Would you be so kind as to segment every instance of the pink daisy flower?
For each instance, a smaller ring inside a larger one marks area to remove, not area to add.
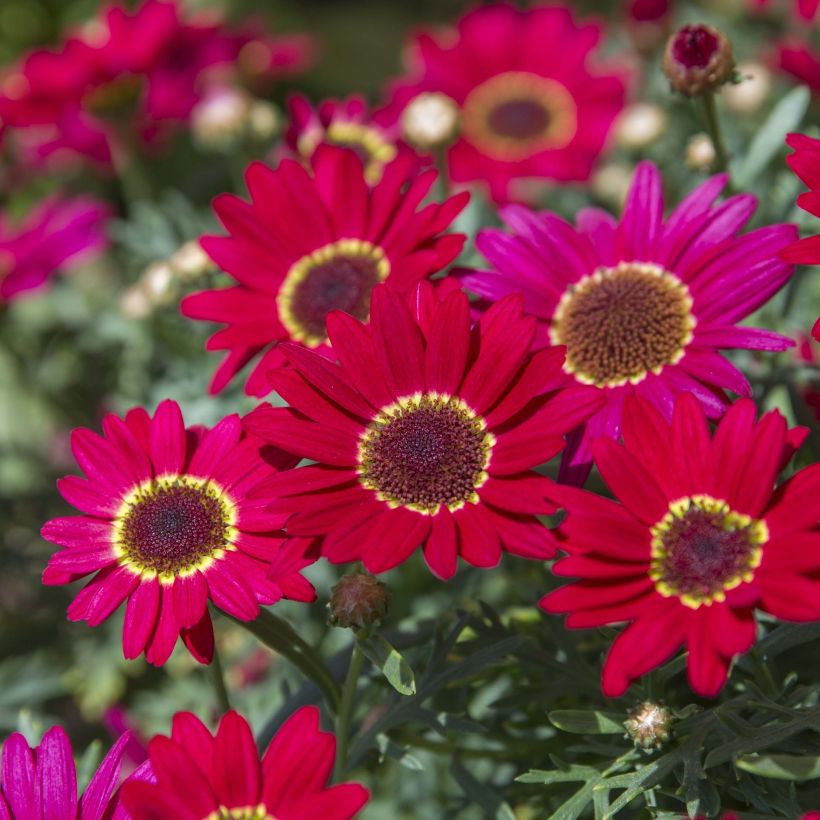
[[[206,291],[186,297],[180,306],[184,316],[228,324],[208,340],[208,349],[230,351],[211,382],[211,393],[218,393],[251,360],[262,354],[245,385],[248,395],[263,396],[270,391],[266,373],[285,359],[277,347],[281,341],[292,341],[330,356],[325,320],[329,312],[341,309],[361,320],[368,319],[371,293],[375,284],[385,281],[405,293],[413,290],[418,282],[448,266],[462,250],[464,235],[444,233],[470,198],[466,193],[418,209],[438,176],[433,169],[415,178],[412,172],[413,160],[405,155],[390,163],[377,185],[369,188],[361,159],[351,150],[322,144],[311,156],[309,170],[293,160],[283,160],[276,169],[254,162],[245,173],[252,203],[226,193],[215,200],[214,209],[231,235],[203,237],[201,244],[214,261],[238,281],[233,288]]]
[[[262,481],[295,463],[293,458],[269,448],[260,453],[260,443],[243,434],[238,415],[228,416],[212,429],[185,426],[178,404],[166,399],[151,418],[142,407],[129,411],[123,420],[111,413],[103,421],[104,437],[84,428],[72,432],[72,451],[88,479],[70,475],[57,483],[62,496],[84,515],[52,519],[42,529],[43,538],[64,547],[51,558],[42,578],[46,585],[61,585],[97,573],[68,608],[68,619],[97,626],[126,601],[122,651],[129,660],[144,652],[148,662],[161,666],[170,656],[179,636],[199,663],[212,661],[214,637],[207,601],[244,622],[257,618],[260,604],[271,604],[283,597],[301,601],[314,600],[314,590],[298,571],[312,561],[304,557],[307,542],[291,541],[283,548],[282,517],[264,511],[269,499],[249,497]]]
[[[769,330],[737,326],[738,322],[763,304],[786,283],[795,268],[778,256],[797,236],[796,226],[784,224],[767,226],[744,234],[738,233],[754,213],[757,198],[747,193],[714,204],[727,181],[725,175],[715,176],[693,190],[665,220],[661,177],[655,165],[644,161],[638,168],[620,221],[595,207],[580,211],[574,227],[551,212],[535,213],[520,205],[504,207],[500,214],[513,233],[488,228],[480,233],[476,244],[495,269],[465,273],[461,279],[465,287],[491,302],[513,292],[523,293],[526,310],[538,319],[539,342],[567,346],[564,370],[578,383],[596,386],[606,398],[606,406],[572,436],[562,467],[563,479],[583,482],[590,466],[590,440],[601,435],[617,439],[621,432],[623,400],[633,393],[646,398],[670,419],[676,393],[692,392],[712,419],[720,417],[730,403],[725,390],[749,397],[752,389],[743,374],[720,354],[721,349],[785,350],[795,342]]]
[[[125,749],[129,739],[129,734],[122,735],[102,761],[79,800],[77,793],[77,777],[71,744],[67,734],[61,727],[55,726],[46,732],[37,748],[30,749],[23,735],[18,732],[12,733],[3,743],[0,758],[0,819],[5,820],[54,820],[125,820],[128,816],[120,806],[116,795]]]
[[[122,801],[136,820],[171,818],[175,820],[200,820],[204,818],[234,818],[244,820],[351,820],[368,801],[370,792],[357,782],[328,786],[336,751],[336,737],[319,729],[319,710],[315,707],[302,707],[283,724],[260,759],[248,722],[235,711],[225,713],[214,736],[194,714],[186,712],[175,714],[170,737],[157,736],[148,744],[152,778],[141,781],[128,781],[122,786]]]
[[[776,488],[777,476],[806,437],[807,428],[788,429],[784,418],[775,410],[755,422],[755,404],[748,399],[735,402],[711,436],[702,407],[690,393],[677,399],[671,425],[644,399],[629,398],[625,415],[623,447],[604,437],[593,443],[595,462],[617,501],[572,488],[557,488],[555,496],[569,512],[560,529],[562,548],[570,554],[553,565],[554,574],[581,579],[542,598],[541,606],[549,612],[568,612],[567,627],[586,628],[630,621],[614,642],[604,663],[602,689],[609,698],[623,695],[632,681],[665,662],[685,643],[690,686],[700,695],[714,697],[724,685],[732,658],[749,650],[756,640],[755,608],[787,621],[813,621],[820,618],[820,511],[816,502],[820,491],[820,463],[806,468]]]
[[[411,44],[412,66],[408,76],[393,83],[388,110],[396,121],[406,106],[420,94],[435,92],[448,96],[461,108],[461,135],[446,153],[450,177],[457,182],[484,182],[495,200],[505,201],[515,197],[514,181],[529,178],[545,178],[560,181],[587,180],[604,146],[612,124],[623,105],[624,83],[620,76],[590,70],[589,61],[603,31],[598,24],[577,22],[568,6],[556,4],[521,10],[509,4],[493,4],[470,11],[457,22],[455,31],[419,34]]]
[[[52,197],[38,204],[19,226],[11,225],[5,215],[0,215],[0,303],[14,299],[23,292],[40,289],[54,275],[73,268],[97,255],[107,247],[106,224],[111,214],[107,206],[89,197],[81,197],[69,200]]]

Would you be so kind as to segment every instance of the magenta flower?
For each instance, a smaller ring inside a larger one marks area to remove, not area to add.
[[[665,220],[661,176],[653,163],[640,163],[620,222],[597,207],[579,211],[575,228],[551,212],[535,213],[522,206],[507,206],[500,214],[513,233],[488,228],[480,233],[476,243],[495,269],[463,273],[463,285],[492,303],[515,291],[524,294],[525,309],[539,320],[539,343],[567,346],[565,370],[577,383],[597,386],[607,397],[606,406],[573,434],[562,465],[564,480],[583,481],[591,464],[589,442],[597,436],[620,437],[624,399],[632,393],[645,397],[669,420],[676,394],[691,391],[711,418],[719,418],[730,403],[725,390],[749,397],[752,389],[744,375],[718,352],[723,349],[785,350],[795,342],[765,329],[740,327],[736,324],[766,302],[791,276],[795,267],[778,256],[798,236],[795,225],[777,224],[738,234],[754,213],[757,199],[748,193],[734,196],[715,206],[715,201],[727,182],[725,175],[715,176],[696,188]]]
[[[0,214],[0,303],[14,299],[22,292],[39,289],[54,275],[74,267],[105,249],[107,245],[105,226],[110,214],[107,206],[86,196],[69,200],[52,197],[40,203],[18,227],[10,225],[5,215]]]

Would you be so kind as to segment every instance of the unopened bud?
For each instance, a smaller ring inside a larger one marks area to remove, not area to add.
[[[646,750],[655,750],[664,745],[671,738],[671,729],[674,719],[670,710],[661,704],[645,701],[634,708],[630,711],[624,725],[627,731],[627,735],[636,745]]]
[[[265,142],[273,139],[279,135],[282,127],[282,116],[280,111],[273,103],[263,100],[254,100],[248,113],[248,132],[251,138],[258,142]]]
[[[601,166],[593,175],[591,181],[591,187],[596,196],[613,206],[620,208],[625,204],[631,184],[634,172],[634,168],[618,163],[611,163]]]
[[[703,24],[685,26],[671,36],[667,43],[663,61],[663,69],[673,89],[687,96],[694,96],[715,90],[730,80],[734,71],[734,58],[731,44],[724,34],[714,27]]]
[[[134,285],[125,289],[120,296],[119,301],[120,310],[125,317],[136,320],[146,318],[151,312],[151,302],[144,290],[140,286]]]
[[[357,630],[372,626],[381,622],[387,612],[389,597],[386,585],[370,574],[355,573],[343,577],[332,589],[329,605],[328,603],[330,625]]]
[[[737,82],[728,85],[724,88],[723,97],[726,108],[736,113],[751,114],[759,110],[770,96],[772,88],[772,75],[768,68],[759,63],[753,62],[739,63],[736,70]]]
[[[182,245],[172,256],[169,261],[172,269],[181,279],[194,280],[217,268],[197,240],[190,240]]]
[[[714,145],[710,137],[706,133],[701,133],[693,136],[686,145],[686,162],[688,166],[694,170],[707,170],[711,167],[715,160],[716,156]]]
[[[253,100],[244,90],[231,87],[222,87],[208,93],[194,108],[191,115],[191,129],[194,139],[204,147],[215,150],[228,150],[241,140],[248,126],[248,120]]]
[[[168,303],[173,300],[176,292],[174,271],[169,263],[163,261],[151,264],[143,273],[141,283],[142,288],[152,303],[156,305]]]
[[[428,151],[445,146],[455,138],[458,129],[459,113],[458,105],[450,97],[438,92],[425,92],[415,97],[404,109],[401,116],[401,127],[403,138],[412,146],[422,151]]]
[[[618,142],[624,148],[635,150],[643,149],[654,143],[666,131],[667,117],[664,111],[658,106],[648,103],[639,102],[630,105],[624,110],[617,121],[616,134]]]

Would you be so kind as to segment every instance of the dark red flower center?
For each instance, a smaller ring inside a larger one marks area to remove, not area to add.
[[[362,240],[340,240],[301,259],[291,268],[280,290],[277,300],[281,320],[293,339],[312,347],[322,344],[327,340],[326,322],[327,314],[334,310],[341,310],[362,321],[369,319],[370,299],[373,288],[389,275],[389,263],[382,249]]]
[[[699,495],[681,499],[671,504],[669,513],[652,528],[652,560],[649,573],[660,593],[667,597],[678,597],[686,605],[693,608],[725,599],[725,592],[751,580],[762,556],[762,547],[768,539],[768,530],[764,522],[732,510],[726,502],[706,495]]]
[[[232,505],[212,482],[185,476],[158,479],[137,489],[126,502],[116,521],[116,543],[125,561],[141,571],[154,572],[165,578],[172,578],[201,567],[230,546],[231,526],[235,517]]]
[[[582,382],[607,387],[639,382],[650,372],[659,373],[664,366],[674,364],[683,356],[683,350],[692,338],[694,319],[691,313],[692,301],[687,288],[676,276],[654,265],[641,263],[621,263],[618,267],[599,270],[571,286],[563,296],[553,318],[551,333],[553,343],[567,346],[565,369]]]
[[[392,506],[403,506],[428,514],[435,514],[442,505],[454,510],[478,499],[476,491],[487,479],[486,471],[495,437],[486,430],[486,423],[458,398],[429,393],[405,398],[381,411],[360,440],[358,470],[362,484]]]
[[[683,66],[689,69],[706,67],[719,49],[719,38],[705,26],[699,25],[687,25],[682,28],[675,37],[672,49],[675,60]]]
[[[468,95],[463,106],[463,135],[484,154],[503,161],[522,160],[544,150],[563,148],[574,138],[577,127],[577,109],[573,98],[565,86],[554,80],[527,72],[507,72],[495,76],[478,86]]]

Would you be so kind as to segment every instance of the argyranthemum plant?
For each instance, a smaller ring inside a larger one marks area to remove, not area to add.
[[[564,369],[576,383],[595,386],[607,400],[601,410],[573,435],[562,466],[564,478],[583,482],[590,467],[590,440],[603,434],[617,440],[622,428],[622,404],[629,394],[644,397],[669,419],[676,394],[692,392],[712,419],[720,417],[730,403],[726,390],[748,397],[752,390],[746,377],[719,352],[723,349],[784,350],[795,343],[789,338],[769,330],[738,326],[738,322],[762,305],[788,281],[795,267],[781,258],[779,253],[798,237],[795,225],[773,224],[743,234],[739,232],[756,211],[756,197],[743,193],[714,204],[728,179],[718,174],[695,189],[665,219],[661,175],[654,165],[645,161],[639,165],[620,221],[596,207],[580,211],[574,227],[551,212],[534,213],[522,206],[508,206],[500,213],[512,232],[485,228],[476,243],[495,269],[465,273],[461,282],[489,302],[515,292],[523,294],[526,311],[538,319],[539,341],[567,346]]]
[[[279,730],[260,759],[249,724],[238,712],[229,711],[222,718],[214,736],[195,715],[186,712],[174,715],[171,737],[157,736],[149,743],[150,777],[126,782],[122,790],[123,803],[135,818],[174,818],[178,820],[199,820],[203,818],[234,818],[244,820],[351,820],[368,801],[369,791],[357,783],[344,783],[328,786],[336,751],[336,737],[320,730],[318,708],[304,707],[291,716]]]
[[[98,625],[126,601],[122,651],[127,659],[144,654],[150,663],[163,665],[180,637],[197,661],[210,663],[214,649],[214,635],[207,601],[244,622],[256,618],[261,604],[271,604],[284,597],[307,602],[314,599],[313,588],[297,571],[312,562],[304,557],[306,544],[290,541],[283,550],[282,517],[265,511],[265,498],[251,495],[261,482],[295,462],[285,453],[266,448],[243,433],[240,417],[231,414],[210,430],[200,427],[186,428],[177,403],[162,401],[153,417],[140,408],[129,411],[123,420],[111,413],[103,420],[104,437],[84,428],[73,431],[72,450],[87,479],[69,475],[57,484],[62,496],[84,515],[52,519],[43,526],[42,537],[63,547],[50,560],[42,578],[45,584],[65,584],[96,572],[68,608],[68,619]]]
[[[204,237],[201,243],[215,262],[238,281],[235,287],[193,294],[182,301],[182,312],[191,318],[223,322],[229,326],[213,335],[207,344],[209,349],[230,351],[212,379],[211,392],[218,393],[250,361],[263,354],[247,380],[246,393],[262,397],[270,391],[266,372],[284,360],[278,346],[284,340],[327,351],[326,317],[332,310],[343,310],[361,320],[368,320],[372,289],[385,280],[398,290],[411,291],[418,282],[443,269],[460,253],[465,236],[445,233],[468,199],[466,193],[418,209],[437,177],[434,170],[413,178],[411,156],[400,157],[388,166],[378,184],[369,188],[361,159],[351,150],[322,144],[311,156],[309,171],[293,160],[283,160],[275,170],[257,162],[249,167],[245,175],[252,199],[250,205],[234,195],[219,196],[213,207],[231,235]]]
[[[471,325],[467,296],[455,289],[442,298],[429,286],[418,290],[415,316],[405,297],[382,285],[374,291],[370,326],[339,312],[329,315],[328,328],[338,364],[291,344],[284,348],[291,365],[270,374],[271,384],[290,404],[289,408],[260,407],[246,418],[246,429],[281,448],[319,463],[294,470],[286,479],[266,482],[264,490],[281,496],[274,509],[292,514],[287,523],[288,534],[322,537],[322,554],[334,563],[360,559],[371,572],[382,572],[403,562],[421,545],[429,569],[445,580],[455,574],[458,556],[476,567],[494,567],[504,551],[531,558],[551,558],[555,548],[549,532],[535,517],[555,510],[546,499],[551,482],[532,470],[562,450],[564,434],[599,408],[602,399],[596,390],[582,386],[562,390],[568,381],[561,369],[563,350],[530,351],[536,322],[522,315],[522,300],[511,296],[491,308],[478,324]]]
[[[460,107],[460,135],[447,152],[447,171],[455,182],[484,182],[496,202],[521,198],[522,189],[515,186],[522,180],[549,179],[560,181],[587,180],[605,144],[612,125],[623,104],[624,84],[622,76],[593,69],[591,56],[603,32],[598,24],[577,21],[568,5],[545,5],[523,10],[501,3],[482,6],[465,14],[457,23],[455,31],[420,33],[408,47],[411,66],[408,76],[392,83],[388,110],[395,120],[416,97],[433,92],[446,95]]]
[[[812,621],[820,618],[820,511],[816,502],[820,488],[820,464],[804,469],[778,487],[777,476],[807,435],[805,428],[788,429],[785,419],[774,411],[755,421],[755,405],[747,399],[733,404],[711,437],[703,408],[694,397],[686,393],[677,400],[671,424],[646,400],[630,397],[624,407],[624,446],[602,436],[592,444],[595,462],[617,501],[572,488],[562,488],[555,493],[569,514],[560,529],[563,549],[570,554],[553,565],[554,573],[580,580],[545,596],[540,605],[550,613],[568,612],[567,627],[579,628],[631,622],[612,645],[603,667],[602,688],[607,697],[623,696],[631,682],[666,661],[683,643],[688,651],[687,669],[691,687],[701,695],[714,697],[724,685],[732,658],[751,649],[756,637],[755,608],[785,620]]]

